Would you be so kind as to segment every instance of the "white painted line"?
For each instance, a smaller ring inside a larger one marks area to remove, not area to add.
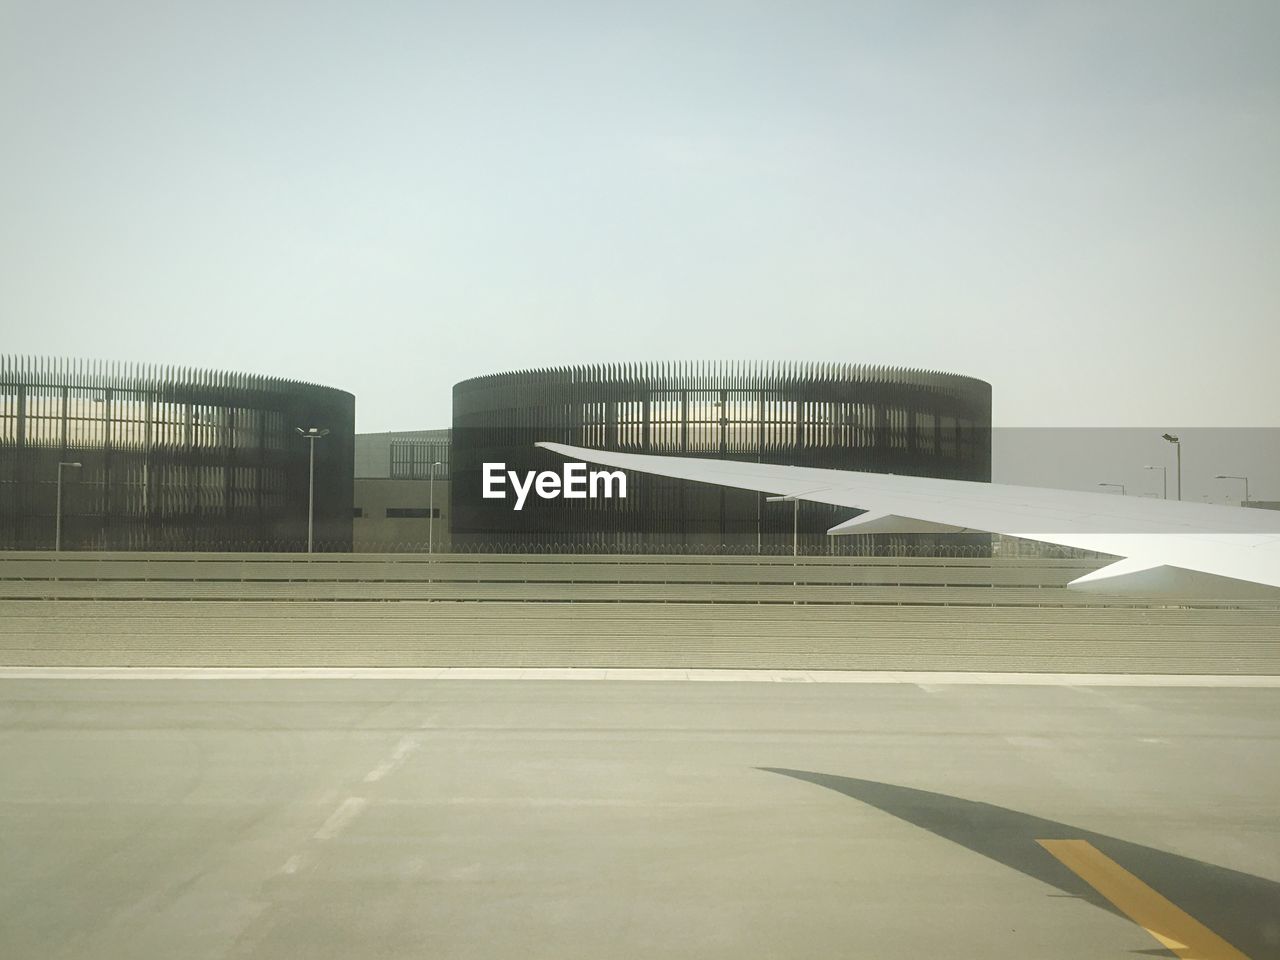
[[[582,680],[586,679],[601,680],[605,679],[608,672],[607,668],[529,668],[522,670],[521,679],[533,679],[554,680],[558,679],[571,680]]]
[[[738,680],[743,671],[725,668],[708,668],[706,669],[693,669],[684,671],[686,680],[702,682],[732,682]]]
[[[451,667],[443,669],[439,675],[441,679],[510,680],[522,679],[526,670],[522,668],[488,667]]]
[[[296,873],[303,864],[303,857],[299,854],[293,854],[285,863],[278,872],[285,875],[291,875]]]
[[[825,683],[890,684],[906,684],[917,683],[921,677],[933,676],[932,674],[883,671],[809,671],[807,675],[812,682]]]
[[[389,758],[381,763],[364,776],[364,782],[369,783],[377,782],[398,767],[418,746],[418,741],[410,737],[403,737]]]
[[[367,804],[367,799],[360,797],[348,797],[334,811],[314,835],[315,840],[328,840],[338,835],[364,808]]]
[[[1149,687],[1280,688],[1280,675],[1065,674],[1059,673],[887,671],[823,671],[702,669],[573,668],[363,668],[97,667],[0,667],[0,679],[109,680],[233,680],[256,679],[284,680],[307,679],[325,680],[362,679],[395,680],[559,680],[759,682],[946,685],[1002,685],[1088,687],[1110,686]]]
[[[0,679],[416,679],[438,679],[448,674],[450,668],[354,668],[332,667],[185,667],[0,667]]]
[[[662,681],[680,681],[687,680],[690,671],[682,669],[666,668],[645,669],[639,668],[629,668],[625,669],[607,669],[605,680],[639,680]]]

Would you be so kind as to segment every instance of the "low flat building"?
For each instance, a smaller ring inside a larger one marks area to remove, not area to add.
[[[449,547],[450,501],[449,463],[449,429],[438,430],[402,431],[356,435],[353,529],[353,550],[357,552],[409,552],[446,551]]]
[[[381,478],[357,478],[354,485],[353,548],[354,552],[406,552],[447,551],[449,544],[449,483],[446,478],[433,481]]]

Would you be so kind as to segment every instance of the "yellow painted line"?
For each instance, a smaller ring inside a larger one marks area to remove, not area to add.
[[[1168,949],[1184,960],[1250,960],[1244,954],[1084,840],[1052,840],[1040,839],[1038,843]]]

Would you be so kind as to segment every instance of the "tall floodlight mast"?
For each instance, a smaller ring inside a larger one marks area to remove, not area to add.
[[[315,479],[314,475],[315,457],[315,441],[328,435],[330,431],[327,429],[314,427],[306,429],[295,427],[297,433],[310,442],[309,474],[308,524],[307,529],[307,551],[310,555],[313,551],[314,539],[313,535]]]
[[[1180,502],[1182,498],[1181,469],[1181,449],[1180,438],[1176,435],[1166,433],[1162,435],[1162,439],[1175,445],[1176,451],[1176,484],[1177,498]]]
[[[438,460],[431,463],[430,468],[429,518],[429,555],[433,554],[434,550],[434,537],[433,533],[435,512],[434,503],[435,468],[443,464]]]

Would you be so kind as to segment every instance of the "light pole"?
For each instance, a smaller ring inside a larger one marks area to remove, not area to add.
[[[1176,481],[1177,499],[1181,502],[1182,496],[1181,473],[1181,451],[1180,438],[1176,435],[1166,433],[1162,435],[1162,439],[1175,445],[1176,451]]]
[[[1097,485],[1103,487],[1115,487],[1120,489],[1122,496],[1126,495],[1126,488],[1124,484],[1118,483],[1099,482]]]
[[[310,442],[309,472],[309,491],[307,537],[307,550],[309,554],[313,552],[314,484],[315,441],[328,435],[330,431],[327,429],[314,427],[306,429],[296,427],[296,432]]]
[[[64,467],[81,468],[82,464],[78,462],[59,462],[57,468],[57,484],[55,518],[55,552],[60,552],[61,544],[62,509],[62,473]]]
[[[1162,498],[1167,499],[1167,466],[1152,465],[1148,465],[1143,468],[1149,470],[1160,470],[1162,473]]]
[[[762,555],[762,549],[762,500],[761,495],[758,491],[756,504],[757,510],[757,555]],[[757,446],[757,463],[761,462],[760,450]]]
[[[429,555],[433,554],[434,544],[433,532],[434,520],[434,494],[435,472],[436,467],[442,465],[442,461],[434,461],[430,466],[429,520]]]
[[[1248,477],[1240,475],[1217,475],[1214,479],[1235,479],[1242,480],[1244,484],[1244,504],[1246,507],[1250,503],[1249,486]]]

